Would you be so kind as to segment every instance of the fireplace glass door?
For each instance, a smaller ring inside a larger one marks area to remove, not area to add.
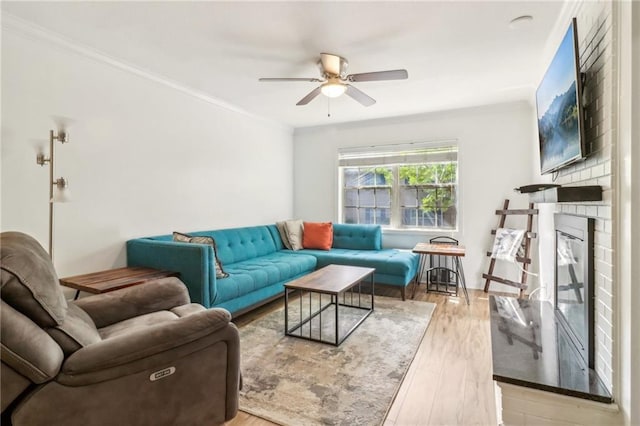
[[[592,367],[593,359],[593,317],[592,250],[592,233],[587,232],[590,219],[584,218],[568,217],[564,214],[561,221],[556,220],[556,252],[555,297],[556,311],[576,347],[586,362]],[[578,218],[585,221],[586,227],[576,226],[575,222]]]
[[[558,232],[557,239],[557,304],[557,309],[561,312],[580,341],[584,342],[587,337],[587,330],[584,329],[585,319],[585,312],[584,308],[585,298],[583,268],[582,264],[585,260],[581,258],[582,251],[580,246],[584,242],[574,237]]]

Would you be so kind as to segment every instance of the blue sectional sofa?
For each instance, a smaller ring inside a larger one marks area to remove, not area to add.
[[[376,284],[386,284],[399,287],[404,301],[406,288],[415,277],[418,267],[419,255],[395,249],[381,249],[382,234],[379,226],[334,224],[333,229],[334,236],[331,250],[286,250],[276,226],[272,225],[194,232],[188,234],[194,236],[209,236],[215,238],[218,258],[229,276],[225,278],[216,278],[212,245],[174,242],[172,234],[128,240],[127,245],[127,265],[132,266],[143,266],[179,272],[181,280],[186,284],[193,302],[209,307],[223,307],[236,316],[283,295],[285,283],[330,264],[337,264],[372,267],[376,269],[374,277]]]

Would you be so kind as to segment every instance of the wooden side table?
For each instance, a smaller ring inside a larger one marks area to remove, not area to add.
[[[96,294],[100,294],[140,284],[150,280],[167,277],[178,276],[177,272],[141,267],[125,267],[69,277],[59,279],[61,285],[72,288],[77,290],[74,299],[77,299],[81,291]]]
[[[461,285],[468,305],[469,305],[469,300],[463,268],[460,258],[465,256],[465,247],[461,245],[437,243],[417,243],[412,252],[420,254],[420,260],[415,289],[422,280],[424,274],[432,270],[443,269],[441,268],[426,268],[427,258],[430,255],[449,256],[453,257],[453,261],[454,268],[450,271],[456,275],[456,288],[455,295],[457,295],[458,282]],[[429,290],[428,284],[427,282],[427,290]]]

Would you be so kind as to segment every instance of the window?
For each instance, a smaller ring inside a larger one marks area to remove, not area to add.
[[[393,169],[389,167],[344,167],[344,174],[343,223],[358,223],[390,225],[391,221],[391,195],[393,179]]]
[[[376,224],[393,229],[434,229],[453,230],[457,229],[458,168],[457,155],[457,146],[445,146],[416,148],[404,150],[379,151],[372,147],[370,151],[350,151],[344,150],[339,153],[340,199],[342,223]]]

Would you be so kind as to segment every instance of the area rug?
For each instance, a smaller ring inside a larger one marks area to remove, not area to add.
[[[381,297],[375,297],[375,311],[338,347],[326,344],[284,336],[284,313],[282,308],[266,315],[240,328],[243,386],[240,395],[240,410],[282,425],[378,425],[383,422],[427,328],[436,305],[432,303]]]

